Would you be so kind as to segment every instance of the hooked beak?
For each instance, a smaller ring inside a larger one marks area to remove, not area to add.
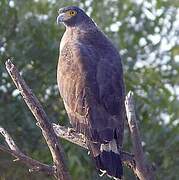
[[[65,15],[65,13],[62,13],[58,15],[57,20],[57,24],[59,24],[63,22],[64,22],[65,18],[66,13]]]

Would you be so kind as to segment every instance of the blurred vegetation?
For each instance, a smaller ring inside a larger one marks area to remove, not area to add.
[[[67,5],[77,5],[85,9],[86,11],[102,29],[120,50],[124,65],[126,88],[135,92],[136,110],[142,136],[144,149],[148,158],[154,165],[156,169],[156,175],[158,180],[178,180],[179,154],[179,53],[179,10],[177,1],[157,0],[124,0],[126,1],[110,0],[101,1],[95,0],[67,1],[45,0],[1,0],[0,3],[0,111],[0,125],[4,127],[13,137],[21,149],[34,158],[47,163],[51,163],[51,157],[39,129],[35,124],[34,118],[29,111],[18,92],[15,88],[5,69],[4,63],[7,58],[13,59],[27,82],[42,103],[47,113],[53,122],[69,125],[62,101],[59,97],[56,81],[56,68],[57,64],[59,43],[65,27],[56,25],[57,9]],[[99,178],[86,151],[75,145],[63,141],[63,146],[65,150],[67,159],[67,163],[74,180],[85,180],[107,179],[106,177]],[[4,153],[0,152],[0,179],[5,180],[36,180],[42,178],[45,180],[53,178],[36,173],[31,174],[25,166],[19,162],[12,162],[12,157]],[[126,126],[124,145],[125,150],[130,150],[131,144],[127,126]],[[125,168],[125,175],[126,179],[135,179],[131,171]],[[2,137],[0,142],[3,143]]]

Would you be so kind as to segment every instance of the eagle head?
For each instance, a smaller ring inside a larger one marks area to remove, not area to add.
[[[94,22],[92,20],[83,10],[76,6],[70,6],[66,7],[60,8],[58,12],[59,14],[57,18],[57,24],[63,23],[66,27],[73,27],[82,25],[82,24],[86,26],[87,25],[91,25],[93,24],[94,26]]]

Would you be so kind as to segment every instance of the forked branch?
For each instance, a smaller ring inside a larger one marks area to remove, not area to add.
[[[52,166],[44,164],[38,161],[33,159],[21,152],[19,148],[17,146],[12,138],[7,132],[4,128],[0,127],[0,133],[5,139],[5,141],[9,147],[9,148],[6,147],[2,145],[0,145],[0,150],[6,152],[10,154],[16,158],[14,161],[18,161],[19,160],[25,164],[30,168],[29,171],[38,171],[51,175],[53,175],[54,169]]]
[[[41,128],[42,132],[43,135],[50,150],[52,156],[55,169],[54,174],[59,180],[69,180],[71,179],[66,166],[64,158],[64,154],[61,146],[50,122],[45,112],[42,107],[42,106],[36,97],[32,92],[23,79],[15,66],[9,59],[7,62],[6,60],[6,68],[14,83],[21,94],[24,100],[29,108],[36,119],[39,127]]]
[[[64,160],[64,154],[62,148],[59,143],[57,137],[58,136],[65,139],[86,149],[87,147],[83,136],[79,134],[72,130],[69,132],[68,128],[55,124],[51,124],[47,116],[40,103],[36,97],[32,92],[23,79],[20,75],[17,69],[9,59],[6,63],[6,68],[15,84],[17,88],[20,92],[24,100],[35,117],[50,150],[53,158],[54,166],[50,166],[39,162],[29,157],[22,153],[16,145],[13,140],[7,132],[2,128],[0,128],[0,133],[4,136],[5,140],[9,147],[8,149],[4,146],[0,145],[0,150],[4,151],[9,153],[23,162],[34,171],[41,171],[50,174],[54,175],[57,179],[62,180],[70,180],[70,176],[67,170]],[[153,180],[154,178],[153,172],[149,165],[146,163],[140,137],[139,130],[137,125],[134,107],[133,98],[133,93],[129,92],[127,96],[125,102],[129,128],[130,130],[132,142],[133,146],[134,156],[127,152],[122,151],[122,163],[132,168],[134,172],[140,180]]]

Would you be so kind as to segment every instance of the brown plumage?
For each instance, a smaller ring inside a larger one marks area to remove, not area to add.
[[[125,114],[124,99],[125,95],[123,77],[123,73],[120,55],[109,39],[103,34],[91,19],[82,10],[77,7],[71,6],[59,10],[59,15],[56,22],[63,22],[66,27],[66,31],[63,36],[60,45],[60,53],[57,72],[57,80],[60,93],[63,99],[66,110],[72,125],[77,131],[84,134],[87,140],[88,145],[96,164],[97,168],[106,171],[108,175],[113,176],[120,179],[122,175],[122,165],[120,159],[120,149],[122,146]]]

